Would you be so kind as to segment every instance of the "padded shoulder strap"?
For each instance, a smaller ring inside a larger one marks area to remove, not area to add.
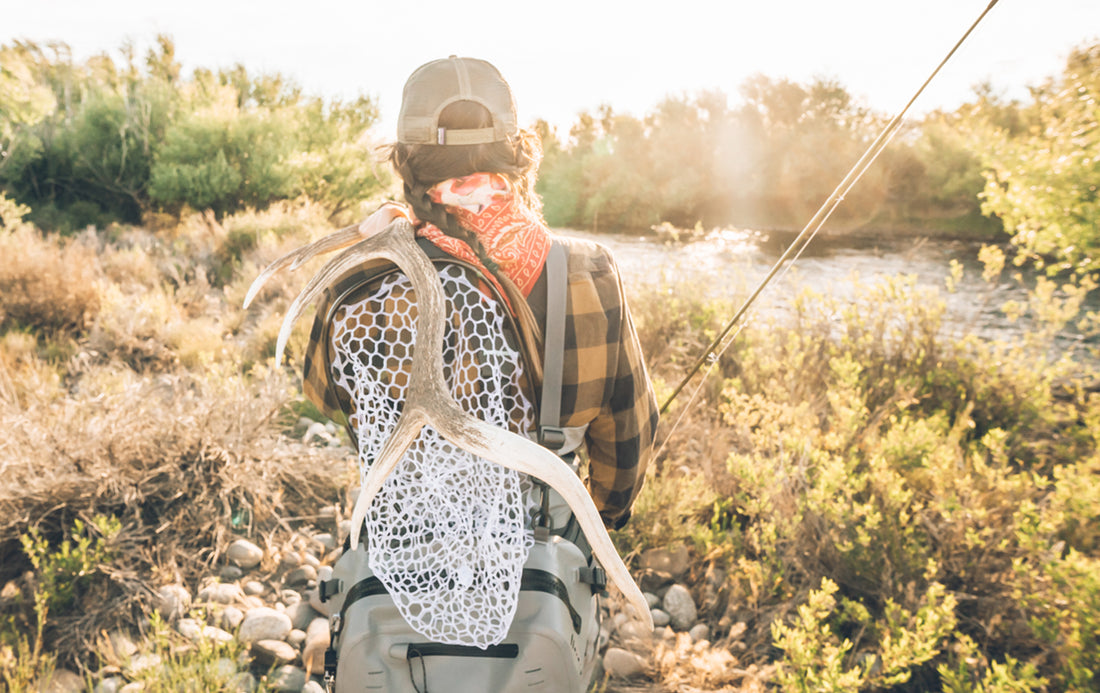
[[[546,326],[544,337],[544,358],[539,427],[539,444],[553,450],[560,449],[565,442],[565,435],[560,426],[561,398],[568,282],[567,254],[564,246],[555,240],[550,250],[546,262],[547,284],[547,303]]]

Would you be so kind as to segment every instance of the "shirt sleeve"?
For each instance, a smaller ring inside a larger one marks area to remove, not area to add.
[[[570,305],[573,326],[571,344],[567,344],[566,366],[573,360],[578,382],[563,393],[563,401],[572,400],[573,410],[566,425],[588,424],[586,435],[589,460],[588,488],[606,526],[617,530],[629,519],[631,508],[642,486],[652,449],[658,417],[656,401],[619,276],[609,252],[602,248],[593,271],[570,277]],[[570,346],[576,351],[572,356],[568,353]]]

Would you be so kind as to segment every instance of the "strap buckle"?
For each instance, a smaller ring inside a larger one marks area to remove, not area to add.
[[[563,428],[555,426],[540,426],[538,430],[538,441],[540,445],[551,450],[559,450],[566,444],[566,434]]]
[[[331,579],[333,580],[320,581],[318,585],[318,593],[319,599],[323,604],[329,599],[338,594],[343,590],[342,582],[338,579]]]

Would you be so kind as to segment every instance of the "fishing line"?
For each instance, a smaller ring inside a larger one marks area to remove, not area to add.
[[[665,414],[672,402],[706,362],[716,364],[721,356],[734,340],[726,338],[766,287],[782,270],[784,274],[799,258],[832,213],[885,148],[899,129],[905,115],[916,100],[999,0],[992,0],[921,85],[905,105],[884,128],[826,200],[727,324],[722,331],[711,343],[661,407],[660,413]],[[666,442],[683,416],[683,412],[666,436]],[[698,387],[688,402],[694,401]]]

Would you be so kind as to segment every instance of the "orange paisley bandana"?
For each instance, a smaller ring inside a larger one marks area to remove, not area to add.
[[[464,227],[473,231],[481,242],[488,255],[526,296],[530,293],[542,269],[552,243],[549,231],[539,215],[518,202],[508,180],[503,175],[492,173],[478,173],[444,181],[429,189],[428,195],[434,202],[445,205]],[[450,255],[480,267],[493,283],[497,283],[487,271],[471,248],[463,241],[446,235],[434,225],[424,224],[416,232]]]

